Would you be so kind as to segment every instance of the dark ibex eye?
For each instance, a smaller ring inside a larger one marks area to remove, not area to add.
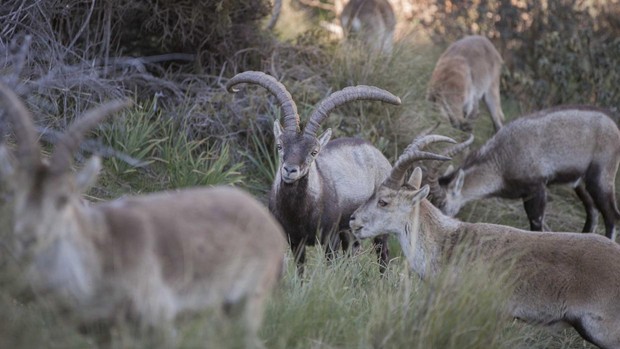
[[[318,154],[318,150],[313,150],[311,153],[311,154],[313,157],[317,155]]]
[[[378,206],[383,207],[387,206],[388,204],[387,202],[381,199],[378,202]]]

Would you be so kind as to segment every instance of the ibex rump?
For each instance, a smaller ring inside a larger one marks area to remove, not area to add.
[[[387,54],[391,53],[393,47],[394,33],[396,25],[396,18],[391,5],[388,0],[350,0],[345,5],[340,15],[340,21],[344,35],[347,40],[356,39],[363,43],[377,52],[382,52]]]
[[[503,60],[493,45],[485,36],[467,36],[451,44],[440,57],[432,74],[427,93],[427,98],[430,102],[437,103],[441,112],[451,123],[454,127],[470,131],[472,119],[476,117],[478,113],[480,99],[484,98],[492,119],[496,132],[502,127],[504,116],[501,106],[500,91],[500,76]]]

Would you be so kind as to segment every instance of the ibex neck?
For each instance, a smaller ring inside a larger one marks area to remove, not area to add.
[[[437,274],[441,267],[442,263],[442,252],[444,249],[443,243],[458,229],[460,222],[450,217],[443,215],[440,210],[435,207],[428,200],[423,200],[419,207],[419,216],[412,214],[411,218],[404,231],[399,236],[399,241],[410,267],[414,271],[422,278],[432,277]]]
[[[464,182],[462,190],[462,196],[464,201],[467,202],[488,197],[501,190],[502,184],[502,179],[500,175],[499,176],[491,164],[482,164],[482,165],[471,167],[463,170],[465,173]]]
[[[77,203],[68,211],[68,215],[63,223],[63,230],[38,250],[34,258],[30,276],[36,279],[32,281],[44,290],[52,291],[66,301],[84,304],[92,300],[100,275],[100,263],[93,239],[99,232],[93,230],[100,226],[93,219],[93,210]]]

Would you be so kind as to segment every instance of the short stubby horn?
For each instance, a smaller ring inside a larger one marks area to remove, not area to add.
[[[87,111],[85,115],[72,123],[59,139],[51,158],[51,170],[55,173],[63,173],[69,170],[73,157],[73,153],[77,150],[86,134],[89,131],[99,124],[103,119],[120,110],[131,105],[132,101],[128,99],[123,100],[115,100],[104,104],[96,108]]]
[[[4,84],[0,83],[0,102],[4,108],[5,114],[11,122],[15,133],[17,145],[17,158],[21,166],[30,169],[40,164],[41,160],[40,147],[38,141],[38,136],[30,114],[21,100],[14,91]]]
[[[416,161],[425,160],[437,160],[446,161],[452,159],[449,157],[428,152],[421,151],[422,148],[432,143],[439,142],[457,143],[452,138],[439,135],[426,135],[421,137],[416,137],[412,142],[403,152],[396,162],[389,175],[384,182],[383,185],[389,188],[396,189],[400,188],[403,184],[406,172]]]
[[[236,75],[227,82],[226,87],[228,92],[233,93],[238,91],[233,87],[241,83],[249,83],[256,84],[266,89],[275,96],[283,112],[284,128],[285,130],[290,131],[300,132],[300,120],[296,105],[291,95],[283,84],[273,77],[262,72],[256,71],[246,71]]]
[[[402,104],[400,98],[385,90],[373,86],[357,85],[359,86],[348,87],[333,93],[321,101],[310,117],[303,133],[316,137],[316,134],[322,122],[328,117],[332,110],[341,105],[351,101],[360,100],[376,100],[396,105]]]

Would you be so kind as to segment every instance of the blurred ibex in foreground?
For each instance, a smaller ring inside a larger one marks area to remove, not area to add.
[[[615,241],[615,222],[620,216],[615,199],[615,179],[620,159],[620,132],[607,111],[585,106],[564,106],[544,110],[515,120],[505,126],[482,146],[479,150],[469,155],[460,169],[439,177],[438,173],[439,163],[429,169],[428,179],[431,189],[431,201],[446,214],[452,216],[456,215],[464,204],[473,200],[489,197],[522,199],[532,230],[543,231],[546,197],[546,186],[558,183],[570,183],[585,206],[587,216],[583,232],[593,232],[596,221],[596,207],[602,214],[605,222],[606,236]]]
[[[502,58],[493,45],[487,38],[480,36],[467,36],[451,44],[440,57],[432,74],[427,93],[427,99],[431,102],[436,103],[444,117],[448,119],[454,127],[467,131],[472,131],[471,121],[478,115],[479,102],[483,97],[490,113],[496,132],[502,127],[504,116],[501,106],[500,91],[500,75],[503,62]]]
[[[361,42],[376,52],[391,53],[393,47],[394,35],[396,24],[396,18],[391,5],[387,0],[350,0],[344,7],[339,17],[345,38],[349,40],[353,39]]]
[[[320,125],[336,107],[354,100],[377,100],[398,105],[401,99],[384,90],[369,86],[348,87],[323,99],[310,116],[303,133],[300,128],[300,120],[295,103],[284,85],[271,76],[260,72],[249,71],[238,74],[227,82],[227,90],[232,93],[233,87],[241,83],[251,83],[261,85],[276,97],[283,113],[284,129],[278,120],[274,124],[274,134],[279,156],[279,165],[271,191],[269,205],[271,211],[284,228],[301,273],[305,259],[305,246],[315,244],[319,232],[319,242],[325,246],[326,257],[331,258],[341,242],[343,251],[348,249],[350,237],[348,233],[348,222],[350,214],[367,199],[387,176],[391,167],[384,155],[367,141],[353,138],[341,138],[330,142],[331,128],[317,136]],[[388,261],[388,248],[385,236],[375,238],[375,245],[382,272]]]
[[[160,329],[173,334],[172,321],[178,313],[199,311],[208,307],[226,307],[237,303],[244,304],[249,340],[254,343],[261,323],[264,301],[279,278],[286,244],[282,229],[265,208],[249,195],[237,189],[226,187],[187,189],[126,198],[87,206],[80,198],[96,180],[101,164],[99,157],[92,157],[76,175],[71,169],[73,154],[86,133],[108,115],[126,106],[127,102],[114,101],[88,112],[70,126],[58,143],[48,162],[41,158],[41,152],[30,115],[14,92],[0,84],[0,102],[15,131],[17,146],[15,157],[11,157],[4,144],[0,148],[0,170],[14,191],[14,223],[15,255],[25,266],[26,277],[39,293],[53,295],[62,306],[71,308],[83,321],[112,320],[125,316],[136,320],[141,326]]]
[[[448,160],[449,158],[421,151],[422,147],[435,141],[452,141],[446,137],[434,135],[416,139],[398,159],[389,177],[366,203],[351,215],[350,226],[357,237],[366,238],[385,233],[396,235],[411,269],[425,279],[435,278],[447,265],[453,265],[461,252],[465,260],[458,259],[456,272],[467,270],[475,262],[479,262],[493,270],[509,270],[512,285],[508,289],[512,292],[506,303],[506,308],[514,317],[531,323],[555,327],[569,325],[574,327],[583,338],[603,348],[620,349],[620,246],[601,235],[568,233],[541,233],[525,231],[501,225],[464,223],[445,215],[425,198],[430,190],[428,185],[420,187],[423,172],[417,167],[407,184],[403,183],[407,169],[415,162],[424,159]]]

